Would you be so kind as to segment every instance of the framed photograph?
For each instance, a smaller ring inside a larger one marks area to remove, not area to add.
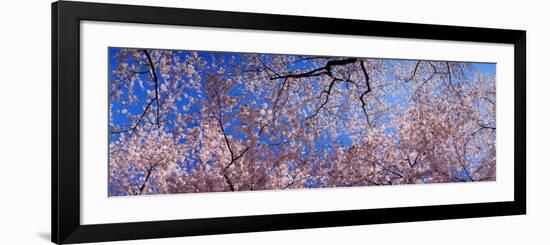
[[[62,1],[52,3],[52,241],[58,244],[357,225],[526,214],[526,209],[526,96],[526,31],[405,23],[199,10]]]

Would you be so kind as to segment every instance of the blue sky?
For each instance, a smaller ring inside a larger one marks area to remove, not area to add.
[[[482,72],[487,73],[496,73],[496,66],[498,66],[494,63],[471,63],[473,67]]]

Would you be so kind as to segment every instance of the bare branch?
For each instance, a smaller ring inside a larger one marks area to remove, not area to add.
[[[418,61],[417,62],[415,66],[415,68],[413,72],[409,78],[405,79],[405,82],[408,82],[412,80],[415,76],[417,72],[419,65],[421,61],[420,60]]]
[[[150,70],[152,71],[152,75],[151,75],[154,82],[155,92],[155,99],[153,99],[157,102],[156,117],[156,123],[158,128],[160,128],[159,115],[160,104],[159,103],[158,83],[158,79],[154,65],[150,55],[148,51],[144,49],[143,51],[145,54],[147,58],[150,65]]]

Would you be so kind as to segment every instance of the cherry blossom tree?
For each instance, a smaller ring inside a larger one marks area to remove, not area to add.
[[[172,193],[238,191],[431,183],[488,181],[496,179],[496,108],[495,65],[445,61],[384,59],[314,56],[110,48],[109,103],[109,196]]]

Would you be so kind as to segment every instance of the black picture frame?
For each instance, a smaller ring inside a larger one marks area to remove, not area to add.
[[[52,170],[51,224],[52,242],[59,244],[201,235],[326,227],[434,220],[526,214],[526,31],[512,30],[373,21],[233,12],[93,3],[62,1],[52,3]],[[192,26],[260,30],[388,37],[514,44],[514,54],[514,201],[375,209],[230,217],[87,225],[80,224],[80,53],[80,22],[85,20],[115,22]]]

